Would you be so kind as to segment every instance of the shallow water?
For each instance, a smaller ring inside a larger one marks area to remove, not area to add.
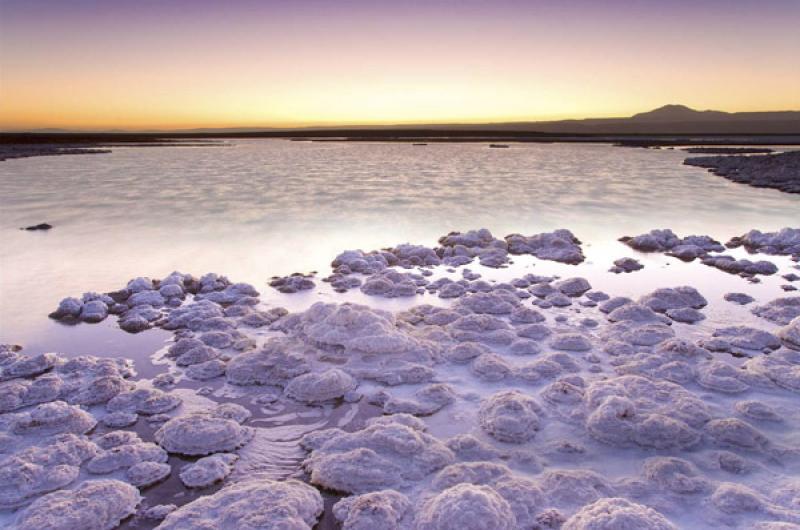
[[[490,149],[484,144],[322,143],[275,140],[232,140],[223,146],[114,148],[112,154],[42,157],[7,161],[0,164],[0,341],[24,344],[28,352],[58,350],[70,354],[122,354],[140,358],[141,352],[151,352],[166,336],[150,333],[132,337],[117,333],[113,325],[70,328],[49,321],[46,316],[61,298],[92,290],[112,290],[139,274],[160,278],[175,269],[196,274],[217,271],[266,291],[268,277],[299,271],[327,271],[330,260],[344,248],[372,249],[404,242],[432,245],[448,231],[487,227],[498,237],[515,232],[527,234],[568,227],[583,241],[588,263],[580,267],[582,274],[598,273],[625,291],[643,292],[666,278],[646,273],[620,277],[604,274],[613,259],[632,253],[615,239],[667,226],[680,235],[702,232],[724,240],[753,228],[772,230],[800,222],[800,198],[773,190],[749,188],[714,176],[701,169],[680,165],[686,154],[680,151],[621,148],[605,145],[545,144],[513,144],[510,149]],[[742,280],[716,273],[714,287],[742,286]],[[19,227],[47,221],[56,227],[48,232],[24,232]],[[673,271],[683,270],[673,259]]]

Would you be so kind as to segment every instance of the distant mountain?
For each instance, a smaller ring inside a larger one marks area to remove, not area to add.
[[[701,111],[695,110],[683,105],[670,104],[658,108],[648,112],[639,113],[632,116],[630,120],[639,122],[658,123],[692,122],[701,121],[717,121],[724,120],[731,115],[724,112],[711,110]]]

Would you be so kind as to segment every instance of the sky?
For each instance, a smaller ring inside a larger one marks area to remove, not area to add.
[[[142,129],[522,121],[631,115],[670,103],[727,111],[800,110],[800,0],[556,0],[393,0],[157,0],[0,0],[0,130],[47,128],[96,129]]]

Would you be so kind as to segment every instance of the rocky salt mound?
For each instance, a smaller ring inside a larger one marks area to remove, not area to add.
[[[572,264],[583,260],[579,242],[569,231],[497,239],[486,230],[447,234],[435,248],[406,244],[375,252],[347,251],[333,261],[332,290],[361,289],[368,297],[427,297],[431,304],[405,305],[398,313],[329,299],[294,313],[263,303],[256,288],[213,274],[196,277],[176,272],[161,280],[135,278],[119,291],[64,300],[53,315],[66,323],[96,322],[113,315],[126,332],[158,327],[172,332],[175,340],[154,356],[167,371],[151,382],[137,380],[127,361],[46,354],[28,356],[17,347],[0,347],[0,478],[0,508],[22,529],[51,519],[56,506],[93,505],[92,483],[102,483],[111,504],[80,527],[112,528],[133,514],[136,525],[182,528],[315,527],[324,509],[320,490],[340,496],[328,513],[345,528],[778,528],[800,522],[797,501],[800,447],[792,435],[800,426],[796,408],[800,384],[800,310],[795,297],[761,300],[744,309],[725,302],[741,320],[717,321],[701,288],[667,285],[635,299],[608,295],[580,276],[550,277],[531,274],[491,281],[492,268],[510,264],[509,256],[522,253]],[[706,235],[679,238],[667,230],[640,237],[638,247],[702,258],[725,249]],[[761,239],[753,233],[749,249],[791,254],[791,231]],[[190,488],[191,497],[161,498],[163,480]],[[472,262],[484,268],[436,278],[435,267],[456,267]],[[275,477],[275,456],[285,457],[286,471]],[[730,292],[730,302],[751,303],[745,294]],[[191,461],[174,466],[177,456]]]
[[[800,151],[790,151],[784,153],[748,156],[735,155],[725,156],[691,157],[684,160],[684,164],[706,168],[714,174],[725,178],[734,182],[747,184],[754,187],[770,188],[789,193],[800,193]]]

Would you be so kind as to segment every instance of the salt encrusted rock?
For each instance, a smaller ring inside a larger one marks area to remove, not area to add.
[[[764,355],[753,358],[747,361],[744,365],[744,369],[749,373],[758,376],[764,376],[780,387],[789,390],[800,393],[800,358],[797,353],[791,350],[779,350],[768,355]]]
[[[351,493],[361,493],[388,488],[400,487],[410,481],[417,481],[453,462],[455,456],[441,441],[417,429],[415,424],[391,416],[384,420],[372,424],[359,431],[348,433],[338,429],[330,429],[309,433],[302,439],[301,444],[312,451],[304,466],[311,474],[311,482],[326,488]]]
[[[210,320],[216,318],[220,318],[224,316],[221,306],[208,300],[198,300],[174,309],[169,312],[166,318],[166,322],[161,326],[165,329],[170,330],[176,330],[182,328],[187,328],[191,329],[200,327],[204,321]]]
[[[432,487],[437,490],[443,490],[462,483],[467,483],[477,485],[490,485],[499,479],[511,476],[512,472],[510,468],[504,464],[500,464],[491,462],[482,462],[461,462],[449,465],[436,474],[431,484]]]
[[[784,325],[788,324],[793,319],[800,316],[800,296],[791,297],[778,298],[766,304],[753,308],[752,312],[756,315],[778,324]]]
[[[87,464],[87,468],[91,473],[98,474],[105,474],[113,472],[120,469],[125,469],[142,462],[166,463],[168,457],[167,453],[161,448],[153,443],[137,441],[131,441],[131,442],[113,446],[95,455]]]
[[[273,385],[282,386],[295,377],[309,372],[311,368],[309,363],[302,351],[296,351],[295,345],[286,338],[274,338],[268,340],[261,350],[248,352],[238,355],[228,363],[226,370],[226,377],[228,382],[235,385]]]
[[[517,328],[517,336],[537,341],[543,340],[552,334],[552,331],[543,324],[528,324]]]
[[[39,495],[65,487],[78,478],[81,464],[96,453],[97,447],[85,437],[72,434],[62,434],[45,440],[43,445],[28,447],[15,454],[0,459],[0,509],[8,509],[24,505]]]
[[[161,307],[165,304],[165,298],[157,291],[143,291],[132,294],[126,301],[129,307],[132,307],[146,305],[156,308]]]
[[[316,489],[296,480],[276,481],[260,479],[232,484],[212,495],[203,496],[169,514],[158,528],[162,530],[196,530],[200,528],[213,528],[217,530],[238,530],[246,528],[272,528],[310,530],[316,523],[323,510],[322,497]]]
[[[541,350],[537,343],[533,340],[525,339],[517,339],[509,345],[509,353],[516,355],[533,355],[538,354]]]
[[[389,414],[395,414],[402,413],[425,416],[433,414],[455,401],[455,395],[452,389],[449,385],[442,383],[437,383],[424,386],[415,392],[412,398],[404,398],[392,396],[386,397],[382,404],[384,411]]]
[[[532,397],[515,390],[509,390],[496,393],[482,401],[478,414],[479,422],[481,426],[486,432],[499,441],[514,443],[522,443],[534,437],[540,425],[539,416],[541,409]]]
[[[684,308],[673,309],[669,309],[666,311],[666,315],[677,322],[692,324],[699,322],[705,319],[705,315],[697,310],[690,307],[682,307]]]
[[[510,315],[510,321],[513,323],[528,324],[544,322],[545,318],[540,312],[532,308],[519,306],[513,310]]]
[[[732,326],[716,329],[713,333],[713,337],[722,338],[735,348],[740,348],[750,350],[768,351],[776,349],[780,347],[781,343],[780,339],[771,333],[766,331],[746,326]]]
[[[16,356],[14,360],[4,366],[0,367],[0,381],[23,377],[28,377],[41,374],[51,369],[60,359],[59,355],[54,353],[45,353],[30,357],[22,355]]]
[[[587,280],[579,277],[578,277],[561,280],[554,283],[553,286],[565,295],[572,297],[580,296],[591,289],[591,286]]]
[[[512,366],[500,356],[494,353],[484,353],[475,358],[470,365],[471,372],[478,378],[485,381],[497,382],[502,380],[511,375],[512,371]]]
[[[670,492],[680,494],[691,494],[705,492],[709,487],[709,482],[700,476],[699,470],[691,463],[683,459],[671,457],[652,457],[645,460],[642,473],[647,482],[647,486],[659,492]]]
[[[409,384],[417,384],[431,381],[434,377],[435,373],[432,369],[424,365],[402,361],[389,361],[380,363],[377,368],[362,371],[357,374],[360,378],[372,380],[391,386],[395,386]]]
[[[83,304],[83,302],[76,298],[69,297],[61,300],[58,307],[54,312],[50,313],[49,317],[57,320],[72,321],[77,321],[80,316]]]
[[[729,483],[721,483],[711,497],[711,501],[716,508],[723,512],[731,514],[735,514],[760,511],[764,508],[766,503],[762,496],[753,490],[741,484]]]
[[[460,308],[465,308],[474,313],[483,314],[499,315],[510,314],[520,303],[518,298],[510,292],[505,291],[481,292],[470,294],[459,299],[457,306]]]
[[[699,309],[707,305],[707,301],[697,290],[692,287],[686,286],[682,286],[674,288],[662,288],[640,298],[639,303],[645,305],[655,311],[663,313],[671,309],[677,309],[687,307]]]
[[[624,446],[632,443],[646,447],[662,449],[690,447],[699,441],[700,435],[696,429],[703,426],[710,418],[705,406],[700,400],[680,386],[666,381],[654,381],[640,376],[627,375],[594,382],[586,389],[584,403],[587,408],[586,427],[589,433],[599,440],[612,445]]]
[[[604,498],[582,508],[564,523],[562,530],[631,530],[676,530],[677,528],[662,515],[651,508],[635,503],[623,498]]]
[[[390,313],[355,304],[327,304],[319,302],[313,305],[305,312],[285,323],[291,334],[295,335],[323,348],[343,348],[348,351],[370,354],[398,354],[408,352],[417,352],[426,348],[421,342],[398,328],[394,316]]]
[[[608,299],[599,306],[599,310],[604,313],[608,314],[620,307],[633,302],[630,298],[624,297],[616,297]]]
[[[768,232],[764,233],[758,230],[752,230],[741,236],[732,238],[726,245],[733,248],[743,245],[751,252],[760,252],[773,255],[800,255],[800,228],[791,228],[787,227],[775,232]]]
[[[718,361],[713,361],[708,363],[704,363],[698,370],[698,376],[697,380],[698,384],[706,388],[726,393],[738,393],[749,389],[750,385],[745,380],[746,373],[726,363]]]
[[[282,277],[274,277],[269,283],[270,286],[282,293],[290,294],[305,290],[313,289],[316,286],[310,275],[305,275],[298,273],[291,274],[293,275]]]
[[[141,439],[134,431],[113,431],[108,433],[107,433],[94,440],[99,447],[103,449],[108,449],[122,445],[139,443],[143,441]]]
[[[200,488],[209,486],[214,483],[224,480],[233,470],[233,466],[238,459],[237,455],[229,453],[221,453],[201,458],[194,463],[184,466],[180,472],[179,476],[184,485],[191,488]]]
[[[11,431],[16,434],[23,435],[48,435],[64,433],[84,434],[93,429],[97,422],[93,416],[79,407],[68,404],[62,401],[54,401],[49,403],[41,404],[31,410],[13,415]]]
[[[554,336],[550,341],[549,345],[553,348],[559,350],[578,352],[589,351],[592,347],[591,341],[586,336],[579,333],[562,333]]]
[[[508,235],[505,239],[508,245],[508,251],[513,254],[531,254],[540,259],[550,260],[573,264],[581,263],[584,259],[580,245],[581,243],[569,230],[562,229],[549,233],[543,233],[528,237],[517,234]]]
[[[734,446],[749,449],[757,449],[765,447],[768,443],[767,438],[753,426],[741,420],[734,418],[723,418],[709,421],[705,427],[706,433],[719,444]]]
[[[375,296],[381,296],[389,298],[415,296],[419,287],[421,287],[428,283],[422,276],[413,274],[401,273],[394,270],[388,269],[372,275],[366,279],[360,289],[365,294]]]
[[[140,512],[139,514],[142,518],[150,520],[162,520],[168,515],[177,509],[177,506],[173,504],[159,504],[146,509]]]
[[[220,290],[203,290],[195,296],[199,300],[207,300],[219,304],[233,304],[246,297],[258,297],[260,293],[251,285],[244,283],[238,283],[229,285]]]
[[[773,263],[765,260],[753,261],[745,259],[738,260],[731,256],[725,255],[719,256],[708,256],[701,261],[705,265],[714,267],[728,273],[749,277],[757,275],[770,275],[775,274],[778,270],[777,266]]]
[[[316,403],[340,398],[357,386],[357,382],[351,375],[337,368],[333,368],[322,372],[314,372],[301,375],[291,380],[286,387],[286,395],[298,401],[309,403]]]
[[[466,292],[466,288],[459,283],[451,282],[453,283],[448,283],[441,287],[438,292],[438,298],[457,298],[463,296]]]
[[[139,417],[137,413],[122,411],[118,411],[116,412],[107,413],[101,420],[104,425],[111,428],[119,428],[131,426],[137,422]]]
[[[778,334],[784,346],[796,350],[800,350],[800,315],[792,320],[789,324],[779,330]]]
[[[559,507],[568,507],[573,508],[585,505],[601,498],[615,496],[615,490],[606,479],[594,472],[582,469],[559,469],[546,472],[538,478],[541,490],[547,492],[547,499],[549,504]]]
[[[64,489],[50,493],[38,499],[20,513],[16,520],[16,530],[39,530],[43,529],[54,530],[109,530],[115,528],[124,519],[134,513],[141,500],[138,490],[129,484],[116,480],[90,480],[82,483],[73,489]]]
[[[446,358],[452,362],[461,363],[466,363],[481,355],[490,353],[491,352],[490,348],[480,343],[474,342],[463,342],[451,346],[444,354]]]
[[[614,261],[614,265],[609,271],[617,274],[622,273],[628,273],[643,269],[644,267],[639,261],[633,258],[628,257],[624,257],[618,259]]]
[[[755,301],[755,299],[749,295],[745,293],[732,292],[724,294],[724,300],[741,305],[746,305]]]
[[[784,421],[781,415],[766,403],[755,400],[746,400],[744,401],[740,401],[735,404],[736,411],[745,416],[753,420],[777,422]]]
[[[167,478],[171,472],[171,468],[167,463],[147,462],[141,462],[128,468],[125,475],[128,482],[139,488],[144,488],[150,486]]]
[[[469,434],[461,434],[447,440],[446,444],[456,455],[458,460],[463,461],[481,461],[499,458],[502,454],[499,450]]]
[[[192,365],[187,368],[186,373],[189,378],[200,381],[203,381],[219,377],[225,374],[226,370],[226,363],[218,359],[214,359],[201,363]]]
[[[560,292],[558,293],[554,293],[546,296],[544,302],[548,303],[550,306],[561,307],[567,307],[572,305],[572,300],[567,296]]]
[[[253,433],[252,429],[241,426],[239,422],[226,416],[224,411],[212,409],[206,412],[198,412],[176,417],[171,419],[155,432],[154,437],[157,443],[167,451],[187,455],[205,455],[217,452],[232,451],[247,443],[252,437]]]
[[[475,530],[489,528],[500,530],[511,530],[517,528],[517,522],[510,505],[495,491],[491,487],[468,484],[460,484],[442,492],[425,503],[421,508],[416,520],[416,529],[421,530]]]
[[[393,530],[399,529],[402,520],[412,512],[410,500],[404,495],[394,490],[383,490],[356,496],[347,497],[336,503],[333,507],[334,516],[342,525],[343,530],[374,530],[378,529]]]
[[[244,316],[238,321],[242,324],[249,327],[261,327],[273,324],[281,318],[287,315],[289,313],[285,308],[280,307],[276,308],[273,308],[266,311],[255,311]]]
[[[93,300],[85,303],[82,305],[80,313],[80,319],[85,322],[94,323],[100,322],[106,318],[109,314],[108,305],[100,300]]]
[[[396,257],[388,252],[375,252],[365,253],[360,250],[348,250],[338,255],[330,265],[333,269],[344,274],[349,274],[353,272],[365,274],[371,274],[381,271],[390,265],[389,260],[396,261]]]
[[[140,388],[132,391],[120,393],[106,403],[106,409],[110,412],[116,412],[121,411],[149,415],[165,413],[177,408],[182,402],[181,398],[176,395],[156,389]]]
[[[0,383],[0,413],[10,412],[28,406],[52,401],[58,398],[63,388],[63,380],[55,374],[44,374],[33,380],[25,379],[16,379]]]
[[[621,305],[608,312],[608,320],[614,322],[618,322],[622,321],[626,322],[649,323],[659,323],[670,324],[670,319],[661,315],[644,305],[632,302],[628,302]]]
[[[619,240],[635,250],[643,252],[664,252],[678,246],[681,242],[680,238],[670,229],[653,229],[648,233],[632,237],[628,236],[624,236]]]

